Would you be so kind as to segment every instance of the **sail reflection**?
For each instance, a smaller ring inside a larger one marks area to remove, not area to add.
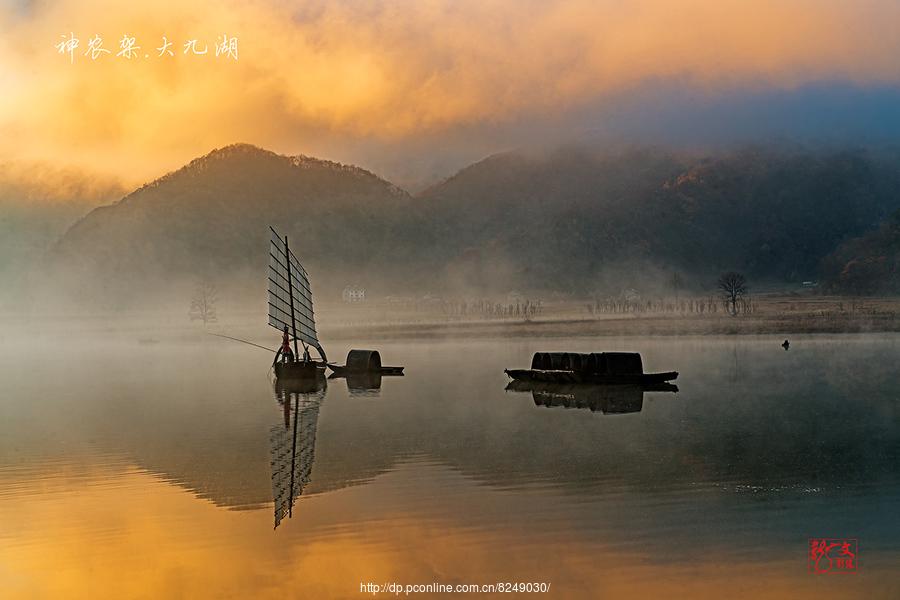
[[[603,414],[623,414],[641,412],[643,403],[643,395],[645,391],[669,392],[678,392],[677,386],[666,383],[650,385],[610,385],[566,384],[515,380],[507,384],[506,391],[531,393],[536,406],[584,409]]]
[[[307,381],[293,382],[287,385],[276,384],[275,393],[277,400],[282,407],[284,416],[284,423],[272,427],[270,431],[272,490],[274,505],[274,528],[277,528],[285,517],[291,518],[294,503],[309,481],[315,455],[315,446],[319,412],[327,387],[324,376]]]

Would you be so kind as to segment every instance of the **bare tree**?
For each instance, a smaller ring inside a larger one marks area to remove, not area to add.
[[[731,271],[721,275],[718,280],[717,285],[727,309],[729,309],[732,316],[737,315],[737,304],[748,292],[748,287],[744,275]]]
[[[191,302],[191,306],[189,314],[191,320],[203,320],[204,326],[209,323],[217,321],[216,310],[217,294],[217,290],[215,286],[208,282],[204,282],[199,285]]]
[[[673,271],[668,279],[667,284],[674,292],[676,299],[678,298],[680,290],[684,287],[684,282],[681,276],[677,271]]]

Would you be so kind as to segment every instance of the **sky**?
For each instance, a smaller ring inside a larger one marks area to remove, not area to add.
[[[516,147],[584,139],[675,144],[729,143],[764,137],[876,141],[900,138],[900,35],[900,4],[893,0],[566,0],[331,0],[198,0],[125,2],[106,0],[0,0],[0,161],[49,162],[114,177],[129,184],[143,183],[217,147],[243,141],[288,154],[303,154],[363,165],[401,184],[417,187],[492,153]],[[69,54],[56,46],[75,37],[79,45]],[[106,53],[89,54],[96,35]],[[214,54],[220,41],[238,54]],[[132,59],[123,54],[130,38],[134,38]],[[186,55],[184,44],[197,39]]]

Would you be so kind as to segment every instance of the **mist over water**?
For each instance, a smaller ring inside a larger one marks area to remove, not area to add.
[[[345,0],[140,2],[0,0],[0,545],[0,598],[394,598],[457,584],[494,596],[478,586],[531,585],[541,598],[743,600],[900,599],[900,80],[897,0],[763,2],[616,0],[357,2]]]
[[[353,340],[353,347],[378,347],[386,364],[404,364],[407,374],[357,388],[340,378],[318,393],[277,392],[266,373],[272,357],[260,350],[217,338],[93,332],[56,337],[5,337],[2,344],[0,418],[0,561],[12,574],[13,595],[67,595],[93,584],[128,595],[167,596],[174,592],[255,596],[353,597],[362,581],[435,582],[551,581],[555,597],[596,597],[597,590],[663,598],[661,575],[699,597],[756,597],[763,572],[768,592],[796,598],[820,597],[822,581],[807,573],[806,539],[818,536],[859,537],[863,568],[856,578],[830,578],[828,592],[887,599],[898,587],[900,477],[896,468],[900,448],[896,335],[795,336],[787,353],[775,337],[608,338]],[[679,370],[678,393],[644,393],[612,411],[608,404],[506,391],[505,367],[527,367],[534,350],[640,351],[647,371]],[[299,472],[291,514],[276,524],[278,447],[289,448],[295,421]],[[340,360],[351,342],[324,338],[329,354]]]

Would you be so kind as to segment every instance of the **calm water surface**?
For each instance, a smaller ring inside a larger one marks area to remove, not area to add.
[[[147,344],[114,336],[54,340],[55,356],[47,356],[47,345],[3,342],[0,378],[0,597],[194,598],[198,597],[363,598],[359,584],[550,582],[550,597],[633,598],[900,598],[900,356],[897,336],[796,337],[788,353],[771,337],[390,341],[357,342],[354,347],[379,347],[387,364],[405,364],[408,376],[372,382],[329,381],[325,389],[308,393],[273,389],[266,372],[269,357],[259,350],[220,340]],[[527,366],[537,350],[640,350],[647,370],[679,370],[679,393],[509,392],[502,368]],[[860,570],[857,574],[813,575],[806,571],[809,537],[858,537]],[[325,341],[332,355],[342,355],[348,346]]]

